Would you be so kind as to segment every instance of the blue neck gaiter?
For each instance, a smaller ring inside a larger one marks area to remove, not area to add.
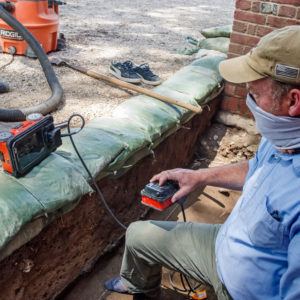
[[[295,117],[281,116],[277,116],[267,112],[262,109],[258,107],[251,94],[247,95],[246,103],[248,107],[254,116],[258,130],[275,148],[288,150],[289,149],[296,149],[300,148],[300,118]]]

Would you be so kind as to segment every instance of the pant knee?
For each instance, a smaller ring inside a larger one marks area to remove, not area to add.
[[[130,224],[126,232],[126,246],[132,248],[138,247],[139,244],[144,244],[143,239],[144,241],[145,235],[145,227],[149,226],[148,225],[148,221],[137,221]]]

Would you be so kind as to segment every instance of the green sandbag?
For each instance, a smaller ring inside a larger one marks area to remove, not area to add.
[[[214,71],[218,73],[219,71],[219,65],[221,61],[226,60],[226,58],[222,56],[208,56],[201,58],[194,61],[189,65],[194,66],[200,66]]]
[[[121,140],[126,146],[119,155],[115,157],[115,158],[104,171],[106,172],[109,171],[114,172],[120,168],[124,168],[124,164],[129,158],[133,158],[131,164],[134,163],[140,159],[140,149],[146,154],[142,156],[150,154],[150,144],[152,143],[150,135],[144,130],[136,126],[135,122],[130,119],[125,119],[106,117],[100,117],[102,118],[97,118],[91,121],[87,124],[86,128],[90,128],[99,129],[109,135]],[[101,175],[104,175],[103,171]]]
[[[73,135],[73,139],[76,146],[85,163],[90,171],[93,177],[96,177],[98,173],[106,167],[110,163],[127,147],[126,143],[122,141],[118,138],[108,134],[102,130],[90,127],[86,127],[76,135]],[[55,152],[71,162],[83,175],[88,181],[89,179],[88,174],[84,169],[70,141],[69,137],[65,137],[63,140],[63,145]]]
[[[80,133],[73,136],[79,151],[94,177],[109,175],[121,176],[139,160],[143,157],[150,154],[152,150],[168,136],[180,128],[181,124],[195,114],[183,108],[160,101],[143,95],[130,99],[119,105],[113,113],[114,118],[102,118],[90,122]],[[75,153],[68,137],[64,137],[62,146],[43,161],[24,177],[17,179],[5,174],[0,173],[0,249],[29,222],[34,218],[47,212],[53,212],[55,215],[66,207],[70,207],[77,202],[80,196],[92,191],[86,180],[88,177]],[[216,69],[221,58],[203,58],[177,72],[173,77],[154,89],[158,93],[192,105],[197,105],[196,99],[202,106],[214,90],[218,88],[222,80]]]
[[[53,153],[45,159],[29,173],[24,177],[17,179],[19,184],[23,185],[38,201],[46,212],[52,212],[67,204],[77,200],[81,196],[89,192],[92,192],[92,189],[84,178],[82,173],[78,171],[78,169],[67,160],[56,153]]]
[[[224,37],[225,37],[229,38],[232,31],[232,25],[223,25],[225,26],[220,26],[208,28],[204,29],[200,31],[202,35],[206,38]]]
[[[76,201],[81,196],[93,190],[91,188],[78,170],[71,165],[68,161],[56,154],[52,153],[29,173],[25,176],[18,179],[4,173],[0,173],[0,249],[26,224],[38,216],[55,211],[68,204]]]
[[[0,191],[1,189],[0,198],[0,249],[18,232],[23,225],[31,220],[34,216],[39,214],[43,209],[42,205],[35,199],[33,195],[29,192],[20,184],[19,184],[15,178],[9,175],[0,172]]]
[[[202,49],[214,50],[222,52],[226,54],[228,51],[229,47],[230,39],[225,37],[218,37],[216,38],[210,38],[204,39],[199,42],[199,48]]]
[[[168,130],[172,127],[179,123],[179,119],[177,113],[170,114],[170,108],[166,105],[160,101],[144,95],[139,95],[141,96],[134,97],[124,102],[117,107],[113,112],[113,116],[117,118],[127,118],[132,120],[136,123],[138,127],[146,131],[150,136],[152,141],[153,141],[160,137],[164,132]]]
[[[206,104],[206,97],[216,89],[219,85],[222,80],[221,76],[217,73],[213,71],[203,67],[199,66],[194,66],[190,65],[183,68],[174,75],[169,79],[165,81],[163,85],[182,93],[192,96],[200,105]]]
[[[161,85],[153,89],[153,92],[155,92],[159,94],[170,98],[178,101],[184,103],[192,105],[196,107],[200,107],[199,106],[197,102],[192,95],[180,92],[173,89],[164,84]],[[179,119],[180,123],[185,123],[190,117],[194,116],[194,113],[187,109],[177,105],[161,102],[162,103],[170,109],[171,109],[173,114],[175,111]]]

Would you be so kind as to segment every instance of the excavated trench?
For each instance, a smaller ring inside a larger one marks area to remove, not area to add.
[[[0,284],[1,292],[0,299],[51,299],[57,295],[71,282],[83,272],[90,269],[98,258],[112,249],[117,242],[123,237],[124,231],[114,222],[101,203],[97,195],[93,193],[82,197],[76,208],[55,220],[38,235],[0,263]],[[122,222],[127,225],[131,222],[140,218],[147,212],[147,208],[141,205],[139,192],[145,185],[152,175],[164,169],[187,166],[192,159],[198,137],[210,126],[210,121],[217,109],[219,98],[210,102],[210,109],[205,109],[202,115],[196,116],[192,119],[182,128],[170,136],[156,148],[154,155],[145,157],[123,176],[118,179],[111,179],[105,178],[99,181],[99,185],[107,202],[113,211]]]

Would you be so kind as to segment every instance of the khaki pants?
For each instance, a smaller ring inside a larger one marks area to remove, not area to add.
[[[127,230],[125,250],[120,274],[123,282],[131,293],[145,293],[153,291],[160,285],[161,277],[161,266],[180,272],[194,279],[200,283],[208,283],[213,286],[216,293],[219,299],[232,299],[225,287],[219,279],[216,268],[215,245],[216,236],[221,225],[216,225],[196,223],[184,223],[164,221],[139,221],[131,224]]]

